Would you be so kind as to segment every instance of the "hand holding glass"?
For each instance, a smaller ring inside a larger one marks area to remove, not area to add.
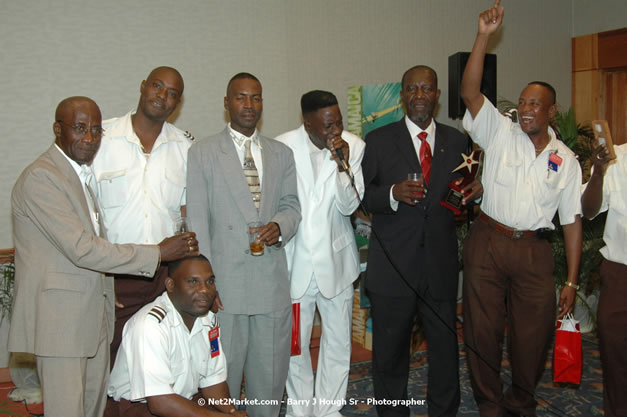
[[[258,239],[259,232],[250,230],[263,226],[262,222],[252,222],[248,223],[249,233],[248,232],[249,238],[249,243],[250,251],[251,255],[256,256],[260,256],[264,254],[264,243]]]
[[[407,180],[409,181],[416,182],[420,185],[424,185],[424,177],[422,171],[421,173],[411,172],[413,173],[408,173]],[[420,201],[417,199],[411,200],[415,203],[417,203]]]

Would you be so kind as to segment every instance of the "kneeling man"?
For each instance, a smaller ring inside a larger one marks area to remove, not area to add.
[[[216,296],[215,276],[208,259],[200,255],[169,263],[165,292],[151,303],[145,306],[134,315],[124,327],[122,343],[111,374],[108,393],[113,399],[121,417],[160,416],[166,417],[191,416],[215,416],[221,414],[231,414],[237,417],[247,416],[245,411],[237,411],[232,402],[226,382],[227,371],[226,362],[220,341],[217,317],[211,310]],[[108,411],[112,409],[110,400]]]

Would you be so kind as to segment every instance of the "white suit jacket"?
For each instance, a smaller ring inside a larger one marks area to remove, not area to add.
[[[335,297],[358,277],[360,271],[359,258],[350,216],[358,207],[359,201],[346,173],[339,172],[336,162],[329,159],[325,160],[315,183],[313,169],[309,152],[309,137],[303,124],[297,129],[281,135],[275,139],[292,148],[296,165],[298,190],[302,219],[295,236],[286,246],[286,251],[290,281],[291,299],[301,298],[307,290],[311,279],[315,277],[317,285],[322,295],[327,298]],[[366,143],[357,136],[345,131],[340,135],[348,144],[350,149],[349,164],[355,176],[355,184],[359,193],[359,198],[363,197],[364,187],[361,165]]]

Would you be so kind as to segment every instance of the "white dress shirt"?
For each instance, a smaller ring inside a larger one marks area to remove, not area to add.
[[[614,148],[617,158],[615,162],[611,163],[608,167],[604,178],[602,198],[602,204],[599,212],[608,211],[603,238],[606,245],[600,251],[604,258],[610,261],[627,265],[627,144],[623,144]]]
[[[238,132],[231,128],[230,122],[228,125],[228,129],[236,149],[241,164],[243,167],[245,152],[245,141],[249,139],[251,140],[251,151],[258,174],[259,180],[263,191],[263,172],[262,149],[256,128],[252,136],[248,137]]]
[[[219,354],[212,358],[209,337],[209,331],[218,325],[217,316],[210,311],[207,315],[196,319],[190,332],[170,300],[168,294],[165,292],[152,302],[143,307],[128,321],[124,328],[122,343],[109,379],[108,394],[118,401],[122,398],[132,401],[146,402],[146,397],[161,395],[174,394],[190,399],[198,392],[199,388],[205,388],[225,381],[227,374],[226,362],[221,343],[218,338]]]
[[[549,128],[550,141],[540,155],[536,157],[535,148],[528,135],[522,131],[519,125],[500,113],[485,96],[484,102],[474,121],[468,110],[464,116],[463,125],[474,141],[485,150],[485,160],[482,178],[484,192],[481,210],[489,216],[505,225],[518,230],[536,230],[542,228],[555,229],[552,220],[558,210],[561,224],[573,224],[576,216],[581,214],[580,190],[582,174],[579,164],[573,152],[563,143],[557,139],[553,130]],[[556,171],[549,168],[549,159],[552,152],[560,162]]]
[[[155,244],[174,233],[176,219],[181,216],[180,207],[185,204],[187,161],[187,152],[192,143],[191,136],[169,123],[165,123],[149,154],[145,154],[140,141],[133,129],[131,117],[132,111],[124,116],[104,121],[102,126],[105,130],[101,145],[92,165],[97,183],[95,191],[102,213],[109,240],[114,243]]]
[[[90,166],[84,164],[80,165],[66,155],[55,142],[55,146],[68,161],[78,176],[81,183],[88,207],[92,224],[96,235],[100,236],[99,212],[96,209],[95,203],[93,200],[93,196],[86,186],[90,185],[93,191],[93,172]]]
[[[405,115],[405,122],[407,127],[418,158],[420,164],[420,152],[419,152],[422,142],[417,136],[424,131],[412,121]],[[433,119],[432,119],[428,127],[424,130],[427,134],[427,143],[429,144],[431,151],[434,149],[435,143],[435,136],[436,126]],[[393,211],[397,211],[399,202],[393,198],[393,185],[390,189],[390,205]]]

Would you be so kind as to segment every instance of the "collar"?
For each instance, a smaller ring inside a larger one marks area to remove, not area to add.
[[[86,183],[87,179],[94,175],[91,166],[86,164],[80,165],[72,159],[66,155],[64,151],[54,142],[54,145],[70,164],[82,183]]]
[[[550,138],[548,143],[542,151],[539,156],[547,151],[555,153],[560,151],[560,143],[563,144],[558,138],[554,130],[549,126],[548,129],[548,133]],[[532,148],[534,147],[533,143],[529,138],[529,142]]]
[[[135,144],[141,147],[141,143],[133,128],[131,115],[136,114],[136,110],[132,110],[120,118],[107,120],[102,124],[112,124],[111,127],[105,127],[105,135],[109,137],[124,137],[127,141]],[[153,146],[153,151],[159,143],[175,142],[182,142],[183,140],[173,131],[171,131],[172,125],[166,121],[162,124],[162,129]]]
[[[424,131],[412,121],[406,115],[404,119],[408,130],[412,139],[417,139],[418,134]],[[435,128],[436,130],[435,124],[433,116],[431,121],[427,128],[423,130],[428,134],[429,137],[435,137]]]
[[[230,123],[228,123],[227,127],[230,135],[232,139],[238,147],[241,147],[246,140],[250,139],[254,143],[261,149],[262,149],[257,129],[253,133],[250,137],[246,136],[232,128]]]
[[[309,137],[309,136],[305,129],[305,135],[309,154],[323,153],[326,151],[331,152],[326,148],[320,149],[315,145],[313,143]]]
[[[166,290],[161,297],[163,305],[171,316],[170,323],[172,327],[182,326],[186,327],[180,314],[171,301]],[[216,326],[218,322],[217,319],[217,315],[209,311],[207,315],[201,317],[197,317],[191,330],[189,335],[193,335],[202,330],[207,326],[212,328]]]

